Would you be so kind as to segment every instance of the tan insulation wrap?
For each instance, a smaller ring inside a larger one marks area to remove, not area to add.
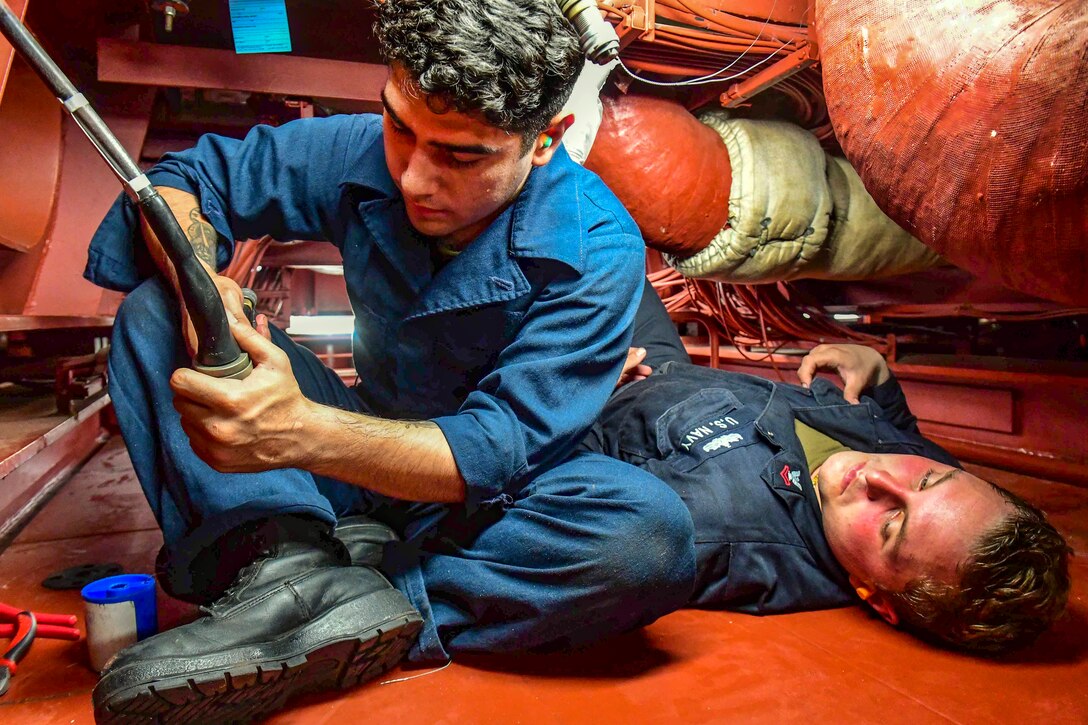
[[[812,261],[818,275],[809,269],[806,277],[845,280],[883,277],[924,270],[942,262],[938,254],[899,226],[882,211],[865,188],[860,177],[845,158],[828,156],[827,179],[832,199],[831,234],[824,246],[824,253]]]
[[[728,151],[732,177],[728,207],[728,223],[702,251],[684,258],[665,253],[666,262],[686,276],[715,279],[733,283],[751,284],[799,278],[860,279],[898,274],[927,268],[939,261],[938,256],[904,231],[879,210],[847,162],[829,157],[810,133],[786,122],[733,119],[718,111],[702,115],[699,119],[719,133]]]

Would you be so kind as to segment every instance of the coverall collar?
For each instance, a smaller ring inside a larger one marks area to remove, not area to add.
[[[443,312],[510,300],[529,291],[529,284],[516,260],[543,259],[561,262],[579,275],[585,270],[585,233],[580,205],[584,202],[577,166],[561,146],[547,166],[533,167],[519,196],[475,239],[432,279],[432,262],[427,242],[413,231],[407,219],[402,198],[388,171],[383,151],[364,155],[341,185],[358,205],[359,213],[377,245],[419,297],[406,320]]]

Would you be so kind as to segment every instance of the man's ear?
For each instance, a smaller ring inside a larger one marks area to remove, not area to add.
[[[890,624],[894,626],[898,625],[899,621],[899,616],[895,610],[892,602],[883,594],[879,592],[873,592],[865,601],[884,619]]]
[[[547,128],[537,137],[532,150],[532,163],[536,166],[544,166],[550,161],[561,141],[564,134],[574,122],[574,115],[570,113],[556,115]]]
[[[855,589],[859,597],[864,601],[891,625],[896,626],[899,622],[899,617],[891,600],[884,594],[877,590],[875,586],[850,575],[850,583]]]

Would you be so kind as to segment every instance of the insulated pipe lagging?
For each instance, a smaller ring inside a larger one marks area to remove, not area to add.
[[[175,269],[182,299],[195,328],[198,346],[194,361],[194,369],[218,377],[245,377],[252,368],[248,355],[241,351],[230,332],[225,309],[217,289],[207,272],[197,259],[190,244],[169,207],[85,98],[74,86],[10,9],[4,0],[0,0],[0,31],[18,53],[31,67],[59,100],[119,179],[130,197],[140,208]]]

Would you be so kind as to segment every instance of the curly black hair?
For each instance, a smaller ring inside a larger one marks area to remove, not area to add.
[[[527,151],[567,100],[585,61],[574,28],[560,12],[554,0],[378,0],[375,33],[385,62],[402,66],[436,113],[452,108],[464,113],[479,113],[491,124],[506,131],[523,135],[522,151]]]

